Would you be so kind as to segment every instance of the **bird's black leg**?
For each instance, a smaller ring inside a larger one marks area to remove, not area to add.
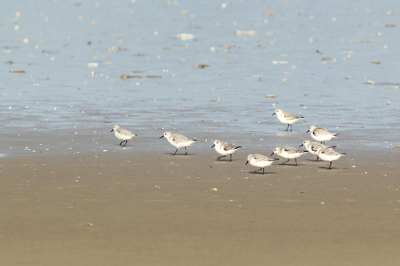
[[[263,176],[264,174],[264,169],[266,168],[262,168],[263,170]]]
[[[122,143],[126,140],[123,140],[120,144],[121,147],[122,145]]]
[[[232,161],[232,154],[230,154],[230,161]]]
[[[296,165],[297,167],[297,158],[295,158]]]
[[[330,164],[327,170],[331,170],[332,161],[330,161]]]
[[[125,144],[124,147],[126,147],[127,141],[128,140],[125,140]]]
[[[289,162],[289,158],[287,161],[282,163],[281,165],[285,164],[285,163]]]
[[[176,155],[176,154],[178,150],[178,147],[174,154],[171,155]]]
[[[292,124],[290,125],[291,127],[290,131],[292,131]]]
[[[220,158],[227,157],[225,156],[221,156],[216,159],[219,160]]]
[[[288,131],[290,124],[288,124],[288,126],[286,130],[287,131]]]
[[[188,155],[187,150],[185,146],[185,151],[186,151],[185,155],[187,155],[187,153]]]
[[[319,156],[317,155],[316,163],[317,161],[318,163]]]

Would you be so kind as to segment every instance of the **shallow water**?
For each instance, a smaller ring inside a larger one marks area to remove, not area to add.
[[[400,56],[398,25],[400,8],[394,1],[364,1],[360,2],[338,1],[276,1],[269,3],[262,1],[204,1],[200,2],[190,1],[115,1],[55,1],[51,3],[38,3],[22,1],[7,1],[0,12],[1,43],[3,54],[0,65],[1,81],[0,85],[2,128],[3,135],[14,136],[17,132],[59,134],[63,139],[63,132],[74,130],[80,132],[109,131],[114,124],[119,124],[142,134],[157,128],[156,136],[165,129],[191,136],[220,136],[245,136],[250,133],[272,137],[282,145],[288,145],[310,136],[304,132],[313,124],[340,133],[340,137],[364,142],[355,145],[383,148],[398,146],[400,81],[398,77]],[[304,121],[294,124],[294,134],[285,134],[286,125],[281,124],[273,114],[277,107],[304,117]],[[238,31],[256,31],[256,35],[234,34]],[[193,34],[194,39],[181,39],[178,34]],[[131,75],[133,78],[121,79],[119,75]],[[99,67],[89,67],[89,63],[97,63]],[[27,73],[10,73],[20,69]],[[277,98],[266,98],[273,93]]]

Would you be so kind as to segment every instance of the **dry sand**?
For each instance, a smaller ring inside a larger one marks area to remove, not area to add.
[[[272,165],[265,175],[248,173],[256,167],[245,166],[247,153],[243,150],[235,153],[232,162],[215,160],[217,154],[212,150],[194,150],[191,146],[188,156],[171,156],[167,151],[134,151],[116,147],[117,152],[84,152],[77,154],[39,153],[29,156],[11,156],[1,158],[0,200],[1,226],[0,265],[247,265],[400,265],[400,184],[398,176],[400,168],[395,157],[379,154],[388,157],[382,162],[360,153],[352,155],[352,161],[345,157],[335,162],[331,171],[326,170],[327,162],[314,163],[311,155],[300,157],[298,165]]]

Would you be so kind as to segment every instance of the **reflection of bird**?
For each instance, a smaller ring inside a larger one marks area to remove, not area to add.
[[[318,128],[313,125],[311,126],[310,126],[308,131],[306,133],[310,132],[312,138],[317,141],[321,142],[321,144],[325,144],[325,142],[330,140],[333,138],[337,138],[337,135],[340,133],[331,133],[326,130],[327,129],[322,128]]]
[[[309,151],[302,151],[292,147],[286,146],[284,147],[276,147],[271,155],[276,154],[284,158],[289,159],[283,163],[281,164],[286,164],[284,163],[289,162],[289,160],[294,158],[297,166],[297,158]]]
[[[254,173],[262,169],[264,175],[264,168],[271,165],[275,160],[280,160],[276,158],[270,158],[266,156],[259,154],[250,154],[247,156],[247,160],[246,165],[249,163],[254,166],[259,167],[261,168],[252,172],[253,173]]]
[[[160,138],[160,139],[164,137],[169,141],[169,143],[176,147],[177,149],[173,155],[177,155],[176,154],[179,149],[180,148],[185,147],[185,151],[186,151],[185,155],[187,155],[187,151],[186,147],[190,145],[194,142],[197,141],[196,139],[192,140],[180,134],[172,134],[171,132],[167,131]]]
[[[346,155],[346,153],[339,153],[329,148],[320,148],[318,149],[317,149],[316,153],[322,160],[326,161],[330,161],[330,164],[327,170],[331,170],[332,162],[333,161],[337,160],[342,156]]]
[[[285,112],[280,109],[277,109],[273,115],[277,114],[277,117],[281,123],[285,124],[289,124],[286,130],[287,132],[290,124],[291,128],[290,131],[292,131],[292,124],[298,121],[299,120],[305,118],[303,117],[297,116],[288,112]]]
[[[235,146],[230,144],[226,142],[221,142],[220,140],[216,139],[215,141],[214,139],[214,144],[211,148],[215,147],[215,149],[218,153],[222,155],[216,159],[218,160],[221,158],[226,157],[226,155],[230,155],[230,161],[232,161],[232,154],[238,149],[242,147],[240,146]]]
[[[132,139],[132,138],[137,136],[138,135],[134,134],[130,131],[119,126],[120,125],[114,125],[111,131],[112,133],[114,130],[115,136],[119,139],[123,141],[120,144],[120,146],[125,142],[124,148],[125,147],[128,141],[128,140]]]

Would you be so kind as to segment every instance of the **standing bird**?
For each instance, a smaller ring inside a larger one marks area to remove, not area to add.
[[[280,160],[277,158],[270,158],[266,156],[259,154],[250,154],[247,156],[247,160],[246,165],[249,163],[254,166],[259,167],[261,168],[252,172],[253,173],[254,173],[262,169],[264,175],[264,168],[271,165],[275,160]]]
[[[215,146],[215,149],[218,153],[222,155],[216,159],[218,160],[221,158],[226,157],[226,155],[230,155],[230,161],[232,161],[232,154],[238,149],[242,147],[240,146],[235,146],[230,144],[226,142],[221,142],[219,139],[214,140],[214,145],[210,148],[214,148]]]
[[[120,125],[114,125],[111,131],[112,133],[114,130],[115,136],[119,139],[123,141],[120,144],[120,146],[125,142],[124,148],[125,147],[128,141],[128,140],[132,139],[132,138],[137,136],[138,135],[134,134],[130,131],[119,126]]]
[[[320,148],[316,150],[316,153],[319,157],[320,158],[325,161],[329,161],[330,163],[329,168],[328,166],[327,170],[331,170],[332,162],[333,161],[337,160],[342,156],[346,155],[346,153],[339,153],[329,148]]]
[[[187,151],[186,147],[197,141],[196,139],[192,140],[180,134],[172,134],[171,132],[167,131],[160,138],[160,139],[164,137],[168,140],[170,144],[176,147],[177,149],[173,155],[177,155],[176,154],[179,149],[180,148],[185,147],[185,151],[186,151],[185,155],[187,155]]]
[[[310,140],[306,140],[298,147],[300,147],[304,146],[308,152],[309,151],[312,155],[313,154],[317,155],[316,163],[318,161],[319,157],[316,153],[316,150],[319,148],[329,148],[333,149],[337,147],[335,146],[330,146],[328,147],[323,144],[321,144],[317,142],[311,142]]]
[[[289,127],[290,125],[291,127],[290,131],[292,131],[292,124],[298,121],[299,120],[305,118],[303,117],[297,116],[288,112],[285,112],[280,109],[277,109],[273,115],[272,113],[272,116],[276,114],[279,121],[284,124],[288,124],[286,131],[288,131]]]
[[[333,138],[337,138],[337,135],[340,133],[331,133],[326,130],[327,129],[322,128],[318,128],[313,125],[311,126],[310,126],[308,131],[306,133],[310,132],[312,138],[317,141],[321,142],[321,144],[325,144],[325,142],[330,140]]]
[[[284,158],[289,159],[283,163],[282,164],[289,162],[289,160],[294,158],[297,166],[297,158],[309,151],[302,151],[298,150],[295,148],[287,146],[283,146],[285,147],[276,147],[271,155],[276,154]]]

